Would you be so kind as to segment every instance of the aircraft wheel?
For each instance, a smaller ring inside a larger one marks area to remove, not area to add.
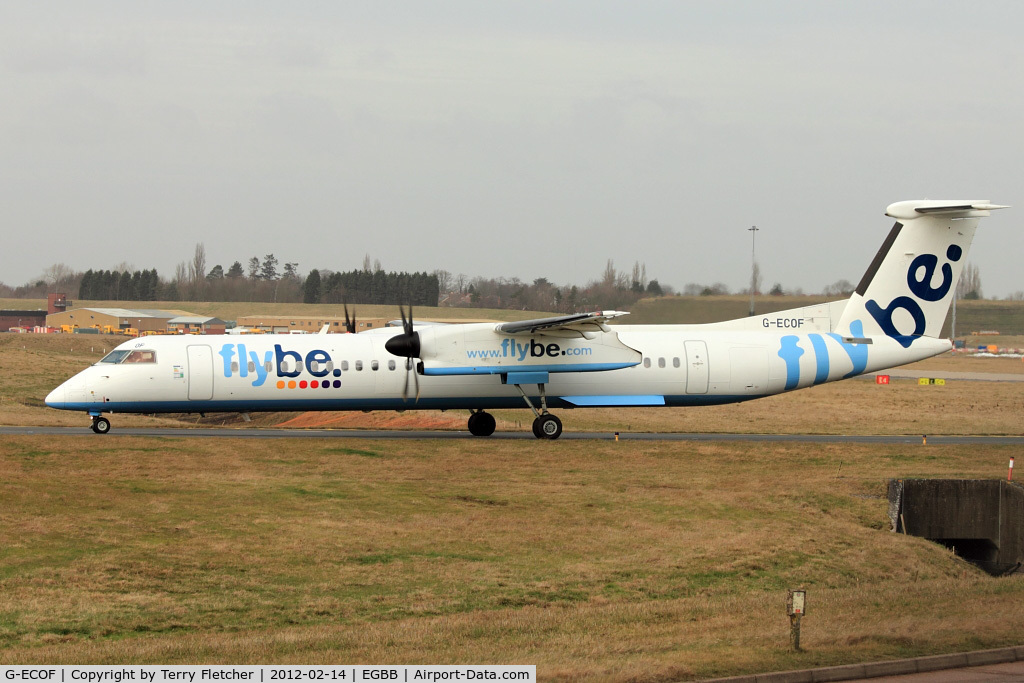
[[[110,431],[111,427],[109,420],[103,417],[97,417],[93,419],[91,427],[94,432],[98,434],[105,434]]]
[[[534,421],[533,428],[534,433],[537,438],[553,440],[559,438],[562,432],[562,422],[554,415],[546,414],[541,416]]]
[[[496,426],[496,421],[494,417],[488,413],[481,411],[470,415],[468,426],[470,432],[475,436],[489,436],[494,433]]]

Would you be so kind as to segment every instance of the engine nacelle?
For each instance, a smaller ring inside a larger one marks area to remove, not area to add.
[[[521,372],[589,372],[619,369],[639,364],[643,360],[640,352],[622,343],[615,331],[582,332],[561,329],[542,332],[507,334],[496,332],[494,324],[476,324],[429,327],[418,330],[419,340],[419,357],[422,361],[422,372],[426,375],[459,375],[502,374]]]

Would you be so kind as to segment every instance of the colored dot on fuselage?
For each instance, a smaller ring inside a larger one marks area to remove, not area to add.
[[[276,385],[278,389],[282,389],[285,387],[285,383],[283,380],[279,380]]]
[[[342,376],[341,375],[341,370],[336,368],[336,369],[333,370],[333,376],[338,377]]]

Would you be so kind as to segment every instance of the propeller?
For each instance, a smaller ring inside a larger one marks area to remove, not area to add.
[[[353,306],[352,316],[350,320],[347,302],[344,303],[345,325],[346,329],[348,333],[352,334],[356,333],[356,322],[355,309]]]
[[[417,402],[419,397],[419,388],[418,373],[415,372],[413,359],[419,357],[420,351],[420,341],[419,334],[413,328],[412,306],[410,303],[408,318],[406,316],[404,308],[400,306],[400,313],[402,321],[403,333],[392,337],[385,342],[385,348],[389,353],[406,358],[406,375],[403,390],[403,401],[408,399],[409,391],[409,373],[413,375]]]

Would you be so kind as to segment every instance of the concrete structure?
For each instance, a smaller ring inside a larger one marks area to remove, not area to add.
[[[64,311],[73,304],[66,299],[66,294],[62,293],[53,293],[48,295],[47,306],[47,313],[52,314]]]
[[[216,317],[194,316],[178,316],[167,321],[167,327],[168,331],[177,333],[186,334],[194,333],[203,334],[225,334],[226,326],[226,322]]]
[[[168,328],[168,320],[182,316],[193,316],[189,312],[178,310],[131,309],[116,308],[76,308],[46,316],[46,325],[59,328],[63,325],[78,325],[80,329],[96,326],[102,327],[109,325],[114,328],[133,328],[140,331],[165,332]]]
[[[956,554],[995,575],[1019,571],[1024,563],[1024,486],[1000,480],[951,480],[908,479],[889,481],[889,514],[893,530],[929,539],[954,549]]]

